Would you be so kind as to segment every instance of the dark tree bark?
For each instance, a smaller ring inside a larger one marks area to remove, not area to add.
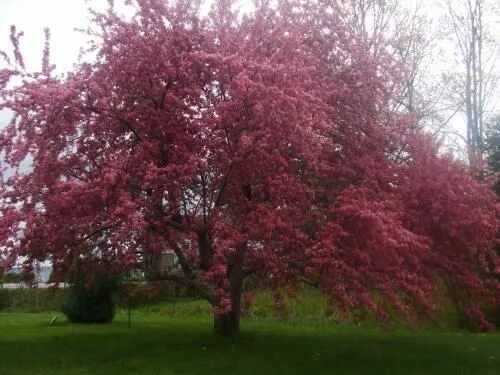
[[[214,331],[216,335],[223,337],[232,337],[236,336],[239,332],[240,322],[240,316],[239,305],[237,308],[233,308],[230,312],[223,314],[214,313]]]
[[[200,267],[204,270],[208,270],[212,262],[213,250],[212,241],[208,229],[205,227],[197,232],[199,248],[200,262]]]
[[[245,249],[242,245],[237,251],[228,270],[228,276],[230,283],[231,311],[224,313],[214,313],[214,330],[215,334],[224,337],[233,337],[239,333],[241,305],[241,298],[244,275],[243,269],[244,253]]]

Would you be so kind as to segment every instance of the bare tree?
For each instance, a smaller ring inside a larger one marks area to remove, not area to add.
[[[432,70],[437,48],[437,41],[442,40],[442,31],[434,25],[426,12],[425,0],[420,0],[416,2],[407,2],[395,0],[337,0],[337,5],[344,20],[361,39],[368,51],[374,54],[382,52],[390,52],[397,61],[404,65],[404,80],[402,90],[398,91],[399,95],[394,98],[394,109],[414,115],[420,125],[436,132],[440,132],[445,129],[450,120],[449,112],[453,113],[457,108],[450,108],[450,103],[445,102],[447,82],[445,77],[436,73]]]
[[[395,0],[336,0],[337,7],[344,21],[362,41],[367,49],[371,52],[376,53],[385,46],[384,42],[390,37],[398,10],[400,9],[399,2]]]
[[[498,81],[499,76],[495,70],[495,66],[500,56],[499,45],[490,32],[489,23],[484,14],[493,11],[492,4],[485,0],[447,0],[447,7],[449,24],[459,52],[457,61],[463,66],[463,72],[455,75],[457,81],[454,87],[456,91],[453,96],[465,114],[467,131],[466,136],[467,149],[469,161],[473,163],[477,156],[483,149],[485,125],[490,112],[489,100],[494,94]]]
[[[445,140],[444,145],[455,153],[469,159],[472,164],[483,147],[485,124],[493,110],[492,105],[499,76],[494,69],[500,57],[499,46],[490,27],[495,0],[447,0],[443,9],[426,0],[411,1],[391,0],[334,0],[344,21],[358,36],[367,50],[376,55],[389,49],[394,58],[405,66],[403,88],[394,99],[394,108],[402,112],[413,114],[420,126]],[[457,129],[457,116],[460,112],[465,115],[466,131],[463,136]],[[435,18],[435,11],[440,9],[446,11],[445,21]]]

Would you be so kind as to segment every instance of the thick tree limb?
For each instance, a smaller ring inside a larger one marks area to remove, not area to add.
[[[207,284],[199,280],[185,277],[181,275],[175,274],[166,274],[154,279],[157,281],[172,281],[193,289],[203,298],[213,305],[217,304],[217,299],[215,293],[211,287]]]

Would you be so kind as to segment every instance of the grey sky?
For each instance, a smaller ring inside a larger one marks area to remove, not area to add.
[[[0,49],[7,51],[10,47],[9,37],[10,25],[15,24],[18,30],[22,30],[24,34],[21,43],[23,53],[28,70],[36,70],[40,68],[44,38],[43,28],[49,27],[51,31],[51,59],[57,66],[57,72],[69,71],[73,63],[77,60],[79,49],[85,41],[85,36],[75,31],[75,27],[84,28],[87,23],[87,6],[84,0],[0,0]]]

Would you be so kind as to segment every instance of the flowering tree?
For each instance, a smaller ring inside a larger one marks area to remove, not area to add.
[[[64,77],[51,76],[48,42],[41,72],[34,74],[24,72],[18,34],[12,29],[13,55],[10,67],[0,72],[1,108],[9,108],[15,115],[0,140],[6,163],[16,169],[25,158],[32,158],[31,170],[18,172],[3,182],[1,193],[0,244],[7,263],[21,257],[28,262],[49,259],[55,267],[54,281],[63,278],[75,260],[86,256],[111,265],[110,272],[132,266],[147,255],[167,250],[174,251],[179,267],[155,276],[191,287],[214,306],[215,332],[230,336],[238,331],[242,287],[245,277],[253,275],[276,287],[298,287],[303,281],[319,286],[341,309],[370,309],[384,320],[396,309],[412,320],[435,308],[440,283],[455,284],[478,324],[485,324],[478,304],[498,297],[499,261],[492,249],[497,227],[494,198],[488,187],[473,179],[460,164],[439,155],[433,140],[418,132],[412,120],[391,112],[390,101],[400,89],[401,68],[387,55],[369,56],[326,2],[279,2],[275,7],[259,1],[253,14],[238,16],[227,1],[218,2],[207,17],[199,16],[198,5],[188,1],[136,0],[136,16],[126,20],[111,7],[106,13],[94,13],[96,59]],[[8,89],[7,82],[18,75],[23,82]]]

